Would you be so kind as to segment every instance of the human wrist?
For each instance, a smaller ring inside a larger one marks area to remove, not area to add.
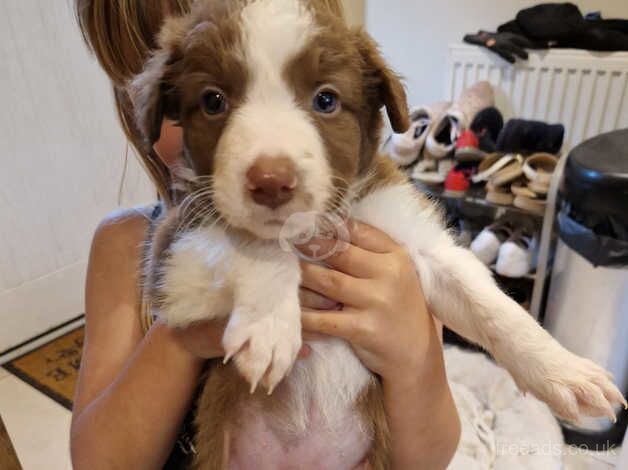
[[[442,392],[447,383],[443,360],[442,349],[439,344],[438,349],[430,348],[425,353],[418,352],[411,357],[401,366],[391,368],[390,372],[385,373],[381,376],[383,385],[385,392],[389,391],[391,395],[403,393],[438,394]]]
[[[164,322],[157,320],[152,326],[148,334],[153,337],[155,341],[159,342],[168,352],[171,357],[200,371],[205,361],[204,359],[194,354],[188,349],[175,329],[168,327]]]

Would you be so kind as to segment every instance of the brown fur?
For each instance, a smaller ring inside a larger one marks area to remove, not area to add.
[[[186,162],[199,176],[208,178],[197,183],[210,184],[215,172],[213,154],[230,115],[241,103],[248,79],[246,65],[240,62],[237,14],[243,2],[213,1],[201,2],[191,15],[168,23],[161,36],[161,49],[148,64],[144,74],[134,82],[138,124],[144,129],[148,147],[158,138],[162,117],[177,118],[184,130],[184,154]],[[325,144],[337,191],[328,206],[333,210],[344,196],[349,185],[365,176],[370,176],[359,197],[381,186],[403,181],[403,177],[388,161],[376,156],[382,122],[380,107],[385,106],[394,129],[403,132],[409,125],[404,90],[397,76],[387,68],[373,41],[361,31],[350,31],[337,17],[316,8],[317,0],[307,0],[314,10],[320,32],[302,53],[284,71],[284,77],[291,87],[303,109],[310,110],[312,94],[321,83],[332,83],[341,99],[341,110],[330,116],[308,111]],[[281,384],[270,398],[261,391],[251,397],[233,365],[224,366],[218,361],[211,362],[197,408],[195,445],[198,452],[193,468],[207,470],[224,468],[229,455],[229,437],[241,403],[259,403],[265,410],[280,413],[286,401],[282,398],[283,388]],[[368,456],[371,470],[390,469],[390,444],[380,384],[365,389],[356,406],[373,435],[373,446]],[[154,238],[152,270],[159,271],[160,262],[168,253],[167,248],[174,238],[182,215],[177,213],[166,220]],[[229,96],[229,111],[219,117],[204,115],[198,101],[208,83],[217,86]],[[153,285],[158,285],[158,277],[152,275]]]

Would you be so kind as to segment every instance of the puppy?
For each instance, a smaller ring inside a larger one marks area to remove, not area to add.
[[[563,418],[575,420],[581,415],[614,417],[613,405],[626,402],[602,368],[565,350],[494,283],[490,272],[467,250],[457,246],[444,228],[439,210],[412,187],[378,152],[382,106],[396,132],[404,132],[409,125],[404,89],[366,33],[350,29],[311,0],[200,0],[191,15],[168,21],[160,37],[160,48],[132,85],[138,125],[145,133],[148,147],[158,139],[163,117],[178,121],[184,132],[183,165],[189,196],[182,205],[171,210],[158,228],[147,267],[147,294],[157,314],[175,328],[207,318],[229,318],[222,345],[234,364],[211,363],[197,407],[196,469],[267,469],[288,468],[353,469],[366,459],[371,470],[390,467],[389,443],[379,381],[361,365],[346,343],[335,339],[313,341],[309,358],[294,363],[301,344],[298,256],[278,243],[310,229],[298,214],[319,214],[318,221],[333,213],[347,215],[383,230],[405,247],[414,261],[431,312],[449,328],[485,348],[513,377],[521,390],[533,393]]]

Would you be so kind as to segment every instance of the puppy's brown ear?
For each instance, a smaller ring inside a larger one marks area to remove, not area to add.
[[[178,121],[179,105],[176,88],[174,84],[178,66],[182,57],[181,44],[185,34],[184,24],[179,19],[167,21],[160,35],[159,41],[160,47],[147,62],[143,71],[129,84],[129,92],[135,111],[136,126],[143,134],[147,148],[151,148],[156,141],[160,139],[162,120],[166,118]]]
[[[385,106],[390,121],[394,131],[398,133],[404,133],[410,126],[407,100],[405,90],[398,75],[389,68],[378,49],[376,43],[364,31],[357,31],[357,43],[364,62],[366,87],[369,91],[377,94],[376,98],[381,106]]]

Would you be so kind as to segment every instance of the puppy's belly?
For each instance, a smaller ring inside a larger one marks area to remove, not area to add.
[[[351,470],[361,468],[370,445],[370,438],[361,431],[360,417],[355,413],[348,412],[340,424],[344,432],[339,437],[337,433],[330,433],[314,410],[307,430],[303,435],[290,439],[280,436],[268,427],[263,417],[258,414],[252,414],[243,420],[244,425],[231,438],[230,447],[229,470],[297,470],[306,469],[329,470]]]
[[[368,427],[356,407],[356,400],[371,382],[372,377],[355,356],[347,344],[338,340],[327,340],[310,343],[311,353],[308,358],[297,363],[292,372],[268,401],[247,404],[242,408],[237,421],[231,431],[229,450],[229,470],[296,470],[306,469],[329,470],[352,470],[361,468],[371,445],[371,437],[367,431]]]

